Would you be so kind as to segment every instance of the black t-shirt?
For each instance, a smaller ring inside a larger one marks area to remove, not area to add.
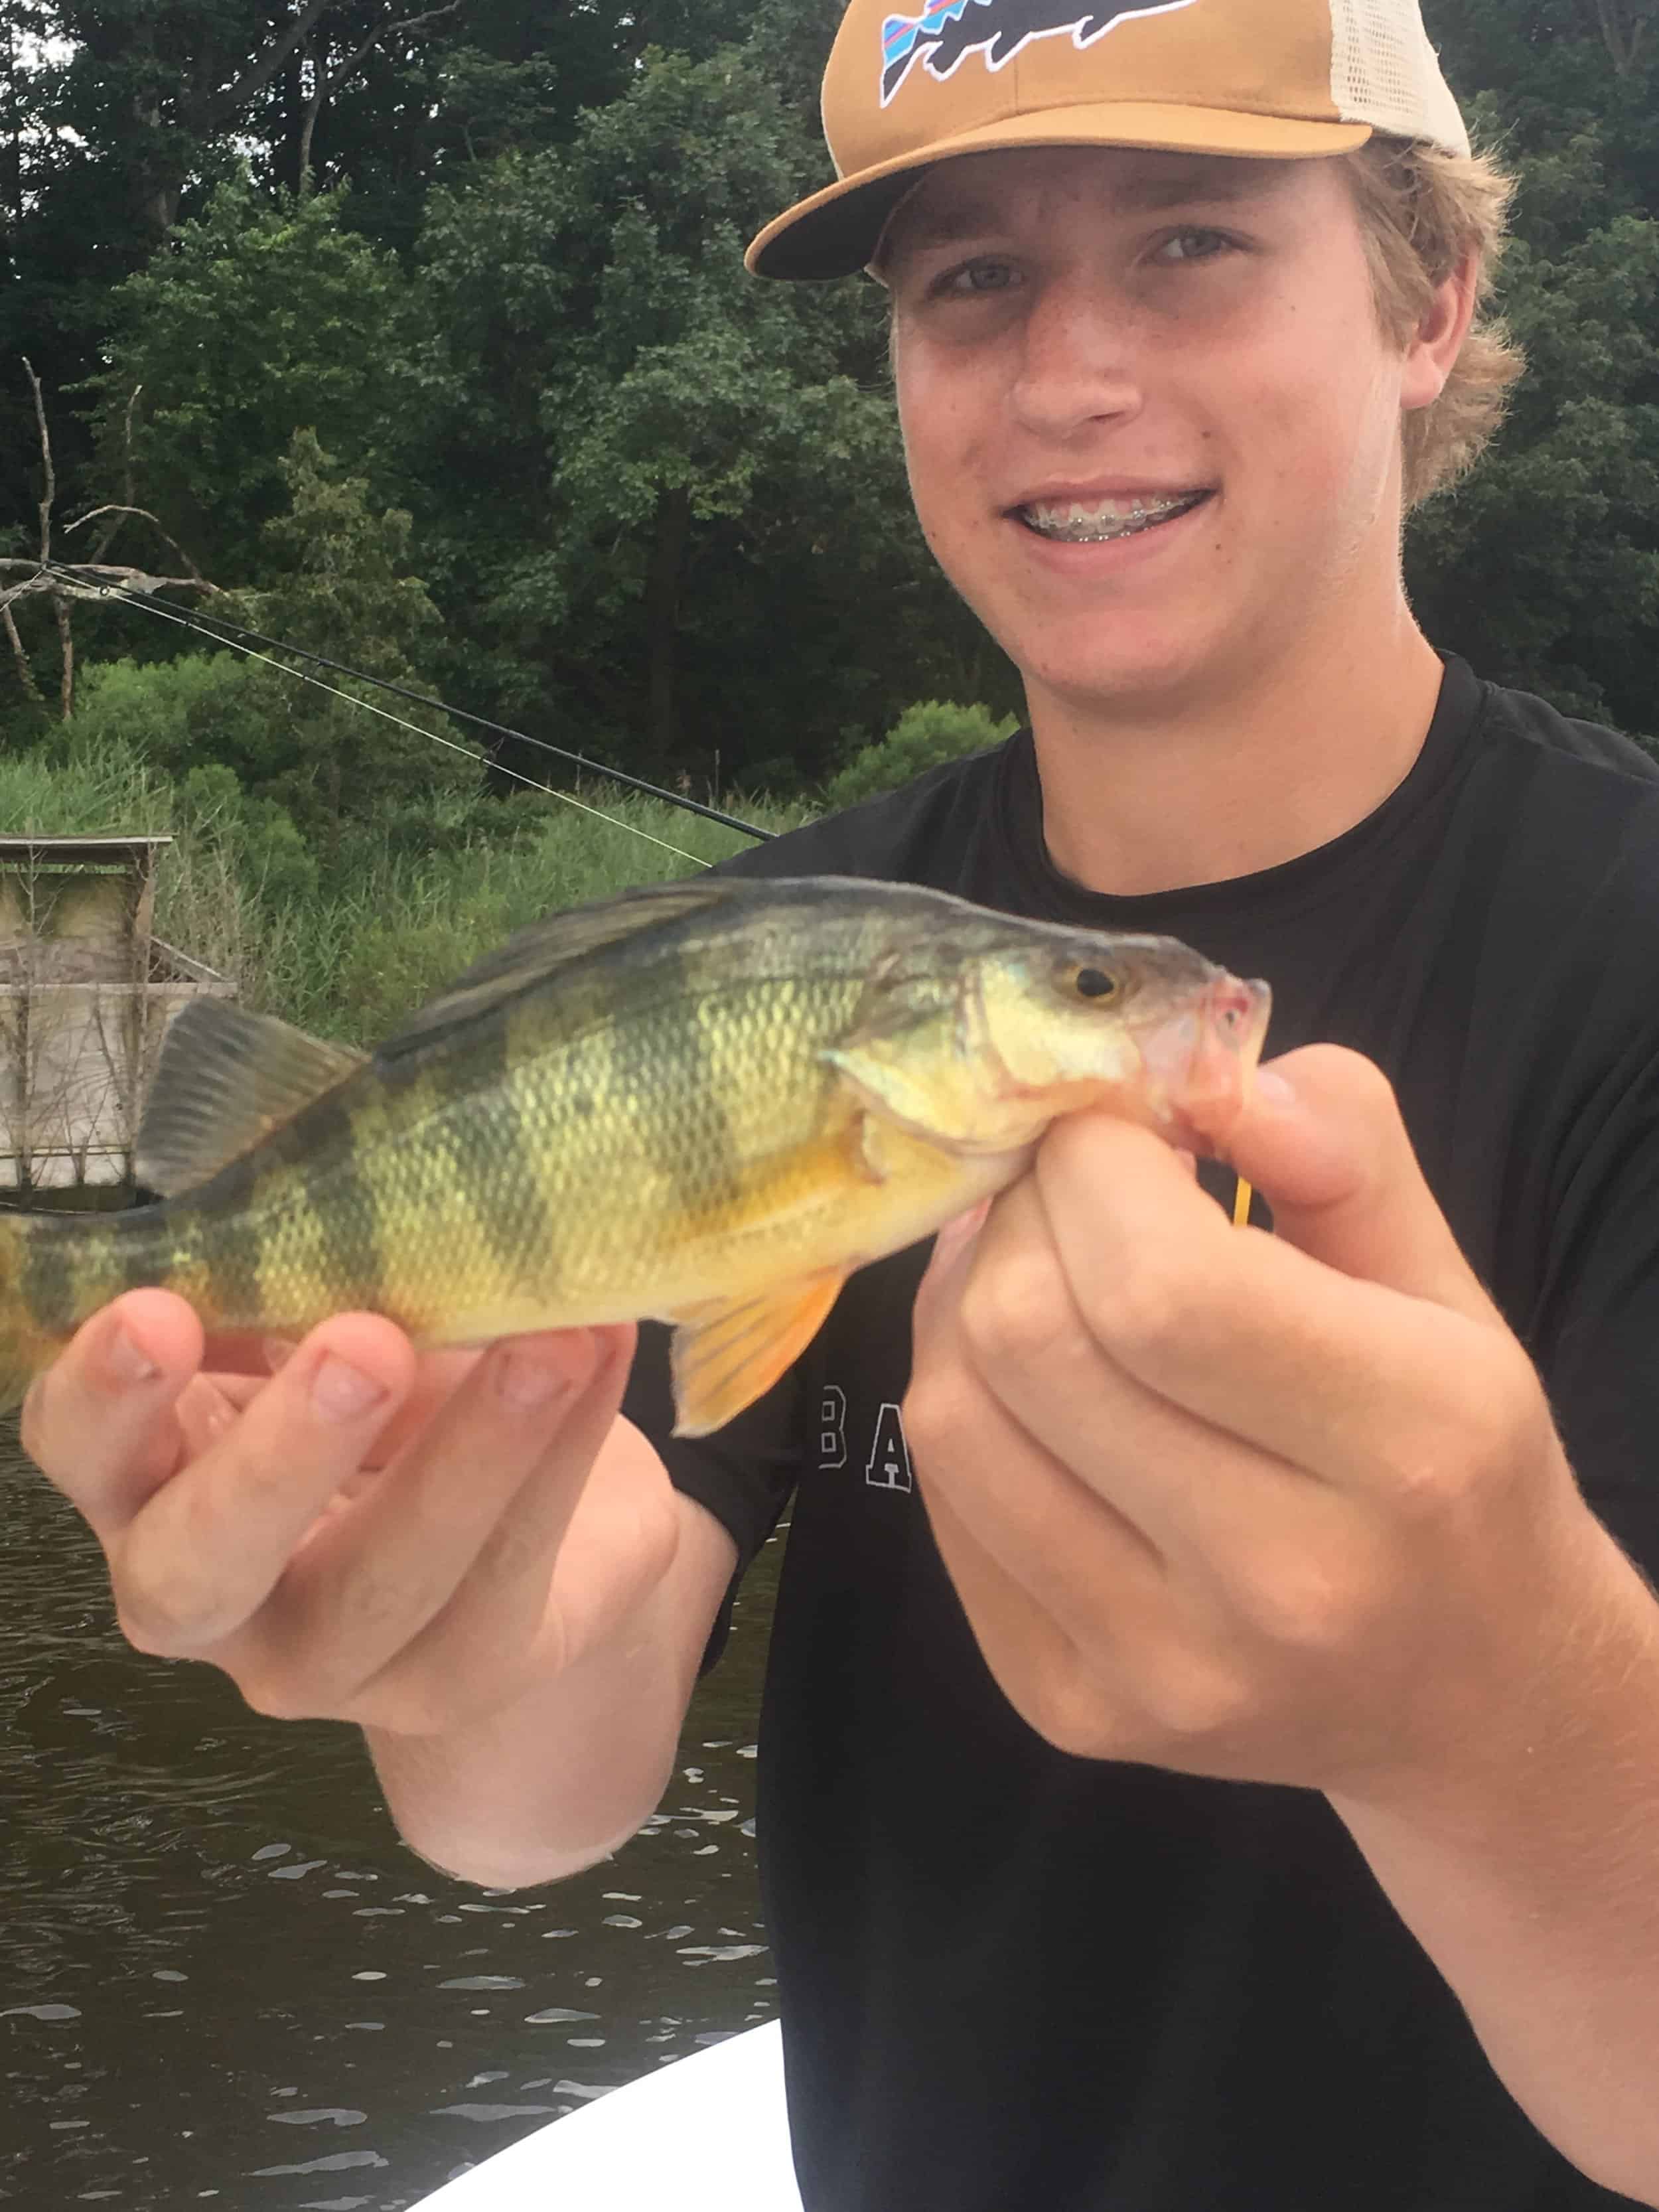
[[[780,1974],[792,2127],[807,2212],[1557,2212],[1626,2203],[1584,2180],[1534,2130],[1490,2069],[1462,2012],[1318,1792],[1203,1779],[1056,1752],[1016,1717],[988,1674],[932,1540],[900,1423],[922,1246],[856,1274],[816,1343],[770,1395],[726,1429],[695,1443],[668,1440],[660,1332],[647,1336],[628,1403],[662,1447],[675,1480],[729,1526],[746,1561],[794,1492],[762,1722],[759,1829],[765,1905]],[[1406,779],[1373,814],[1323,848],[1249,878],[1141,897],[1091,895],[1048,860],[1029,736],[741,857],[744,874],[847,873],[926,884],[1026,915],[1175,935],[1275,993],[1268,1054],[1329,1039],[1370,1055],[1393,1080],[1425,1176],[1468,1255],[1538,1365],[1591,1504],[1650,1574],[1659,1566],[1659,769],[1631,742],[1492,686],[1452,660],[1425,748]]]

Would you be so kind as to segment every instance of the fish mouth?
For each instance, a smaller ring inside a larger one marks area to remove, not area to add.
[[[1106,543],[1140,534],[1188,514],[1214,496],[1211,488],[1200,488],[1166,495],[1146,494],[1119,497],[1042,498],[1015,505],[1006,512],[1036,535],[1055,543],[1085,544]]]
[[[1271,1012],[1272,992],[1267,982],[1221,974],[1206,988],[1194,1008],[1160,1026],[1143,1041],[1141,1049],[1157,1123],[1171,1142],[1207,1156],[1223,1156],[1226,1136],[1248,1101],[1250,1081],[1261,1055]]]

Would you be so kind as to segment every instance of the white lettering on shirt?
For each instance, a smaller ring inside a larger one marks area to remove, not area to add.
[[[821,1392],[819,1451],[820,1465],[823,1469],[837,1469],[845,1466],[847,1455],[845,1435],[846,1394],[838,1385],[825,1384]]]
[[[872,1486],[908,1492],[914,1489],[911,1466],[898,1405],[884,1401],[879,1407],[872,1450],[866,1471],[866,1481]]]

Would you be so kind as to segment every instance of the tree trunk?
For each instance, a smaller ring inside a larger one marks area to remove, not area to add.
[[[1617,75],[1624,76],[1632,70],[1651,9],[1640,0],[1591,0],[1591,12]]]
[[[678,619],[682,568],[691,520],[690,494],[683,487],[659,490],[646,599],[649,692],[649,729],[653,757],[663,766],[673,761],[678,750],[679,734],[677,690]]]
[[[75,697],[75,663],[71,613],[68,599],[55,592],[52,596],[60,643],[61,662],[60,696],[61,719],[65,724],[72,719]]]

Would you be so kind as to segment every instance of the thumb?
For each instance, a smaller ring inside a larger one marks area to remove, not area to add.
[[[1269,1201],[1278,1237],[1332,1268],[1443,1304],[1482,1322],[1501,1319],[1465,1258],[1423,1176],[1391,1086],[1377,1066],[1356,1052],[1332,1045],[1311,1045],[1263,1066],[1226,1141],[1230,1163]]]

